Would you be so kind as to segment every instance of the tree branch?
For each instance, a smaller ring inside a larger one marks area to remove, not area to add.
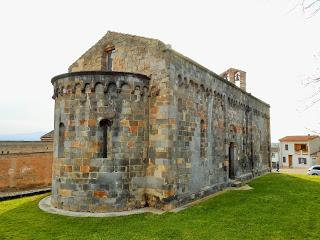
[[[313,0],[310,2],[311,1],[302,0],[301,3],[302,11],[305,13],[309,12],[309,14],[311,15],[306,18],[310,18],[312,17],[320,11],[320,0]]]
[[[307,130],[318,135],[320,135],[320,133],[314,130],[307,128],[306,127]]]
[[[319,0],[315,0],[308,5],[305,6],[306,1],[304,0],[303,1],[302,3],[304,11],[306,9],[312,8],[315,4],[317,4],[318,1],[319,3]]]

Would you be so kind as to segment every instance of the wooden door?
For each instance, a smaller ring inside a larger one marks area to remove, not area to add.
[[[235,155],[234,143],[232,141],[229,146],[229,177],[230,179],[234,179],[235,177],[234,167]]]
[[[292,166],[292,155],[288,155],[289,164],[289,168],[293,167]]]

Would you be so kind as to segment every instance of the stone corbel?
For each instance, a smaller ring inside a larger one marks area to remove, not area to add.
[[[63,96],[63,87],[60,87],[58,90],[58,95]]]
[[[52,98],[52,99],[56,99],[57,95],[58,97],[59,89],[57,88],[55,88],[54,91]]]
[[[87,99],[87,95],[85,93],[81,92],[80,99],[80,103],[85,103]]]

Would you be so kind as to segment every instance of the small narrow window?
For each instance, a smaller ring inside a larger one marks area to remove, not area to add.
[[[206,129],[205,128],[205,124],[204,120],[201,120],[200,125],[200,158],[205,158],[205,133]]]
[[[288,144],[285,144],[285,150],[288,150]]]
[[[307,162],[306,158],[298,158],[299,165],[300,164],[307,164]]]
[[[107,158],[108,154],[108,129],[111,125],[111,121],[107,119],[104,119],[100,121],[99,125],[102,135],[101,155],[102,158]]]
[[[243,126],[242,131],[243,135],[242,146],[243,150],[242,148],[243,152],[244,156],[246,153],[246,130]]]
[[[283,163],[286,163],[286,157],[283,157]]]
[[[262,150],[262,133],[260,129],[259,131],[259,148],[261,152]]]
[[[176,81],[177,85],[180,86],[183,84],[181,75],[179,74]]]
[[[65,134],[65,127],[63,123],[60,123],[59,126],[59,134],[58,151],[58,157],[61,158],[64,156],[64,150]]]
[[[106,71],[112,71],[113,57],[114,57],[115,49],[109,49],[111,50],[107,50],[106,53],[105,59],[106,65]]]

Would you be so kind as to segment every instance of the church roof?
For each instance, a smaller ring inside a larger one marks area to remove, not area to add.
[[[82,55],[73,63],[69,67],[69,72],[71,72],[72,67],[76,65],[79,60],[87,56],[96,49],[101,47],[105,45],[109,40],[116,39],[121,42],[123,41],[138,42],[142,44],[145,44],[154,46],[158,46],[163,51],[167,51],[174,55],[187,61],[200,68],[205,71],[214,76],[221,81],[231,86],[236,88],[243,93],[263,104],[269,107],[271,106],[269,104],[254,96],[242,89],[236,86],[227,80],[226,80],[220,75],[205,67],[192,59],[173,49],[170,44],[166,44],[158,39],[146,37],[130,34],[112,31],[108,31],[105,35]],[[243,72],[242,70],[238,70],[234,68],[230,68],[231,69]]]

